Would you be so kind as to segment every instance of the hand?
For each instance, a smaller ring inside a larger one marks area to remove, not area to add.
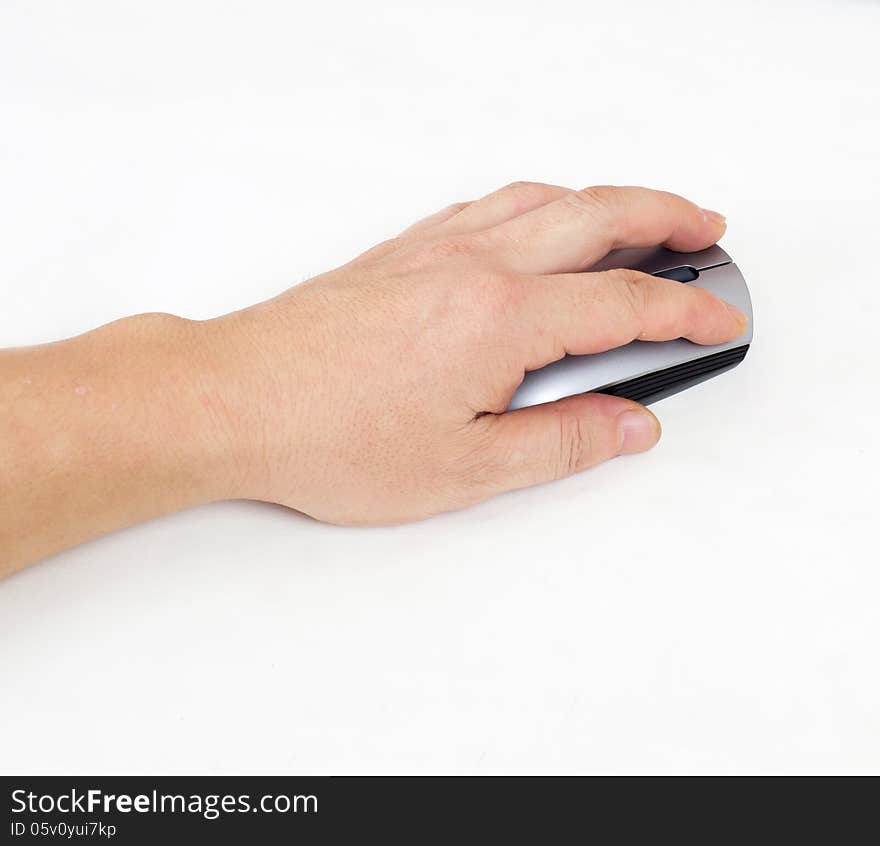
[[[99,534],[206,501],[244,497],[281,503],[320,519],[343,524],[376,524],[412,520],[473,503],[502,491],[569,475],[619,454],[643,451],[656,443],[660,427],[651,412],[625,399],[589,394],[506,413],[506,408],[524,373],[570,354],[596,353],[628,342],[683,337],[709,345],[733,339],[746,328],[743,315],[700,288],[629,271],[584,272],[612,248],[660,244],[690,252],[713,244],[724,231],[724,219],[674,195],[637,188],[597,188],[575,191],[547,185],[513,184],[479,201],[448,207],[338,269],[243,311],[201,323],[158,314],[129,317],[67,341],[0,353],[0,576]]]
[[[253,498],[284,504],[325,521],[344,524],[379,524],[412,520],[475,503],[500,492],[566,476],[623,453],[641,452],[656,444],[661,428],[651,411],[624,399],[591,393],[509,413],[505,410],[525,371],[539,368],[567,354],[597,353],[637,339],[658,341],[681,337],[703,344],[719,344],[740,335],[747,324],[743,314],[700,288],[626,270],[590,274],[587,269],[613,248],[663,244],[676,251],[695,251],[712,245],[725,230],[723,218],[672,194],[637,188],[599,187],[576,191],[548,185],[515,183],[477,201],[450,206],[345,265],[252,308],[205,324],[214,370],[208,400],[221,409],[234,467],[216,496]]]

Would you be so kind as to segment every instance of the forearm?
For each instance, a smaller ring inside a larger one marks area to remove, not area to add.
[[[90,538],[167,513],[222,497],[233,484],[235,456],[222,395],[215,380],[208,326],[159,313],[122,319],[73,339],[47,345],[0,351],[0,576]]]

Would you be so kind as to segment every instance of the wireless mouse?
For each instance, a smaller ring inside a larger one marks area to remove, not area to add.
[[[682,339],[658,342],[636,340],[619,348],[596,354],[565,357],[540,369],[528,372],[509,405],[510,410],[531,406],[586,392],[609,394],[648,404],[669,396],[706,380],[734,367],[744,359],[752,339],[752,312],[750,296],[744,279],[738,267],[723,249],[716,245],[705,250],[692,253],[676,253],[661,247],[616,250],[593,267],[590,271],[629,268],[704,288],[737,307],[750,319],[744,334],[727,344],[704,346]]]

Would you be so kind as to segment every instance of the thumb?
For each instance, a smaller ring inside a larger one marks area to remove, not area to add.
[[[660,437],[661,428],[658,419],[643,406],[625,399],[601,394],[582,394],[554,402],[504,413],[490,418],[492,462],[501,478],[496,481],[506,490],[528,486],[564,477],[586,469],[620,454],[642,452],[654,446]]]

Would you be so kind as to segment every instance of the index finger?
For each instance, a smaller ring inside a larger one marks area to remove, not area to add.
[[[725,231],[726,223],[720,214],[702,208],[678,195],[639,187],[598,186],[570,192],[556,201],[507,221],[486,231],[490,249],[512,270],[523,273],[546,274],[586,270],[613,249],[625,247],[644,247],[662,244],[673,250],[687,252],[704,249],[715,243]]]

